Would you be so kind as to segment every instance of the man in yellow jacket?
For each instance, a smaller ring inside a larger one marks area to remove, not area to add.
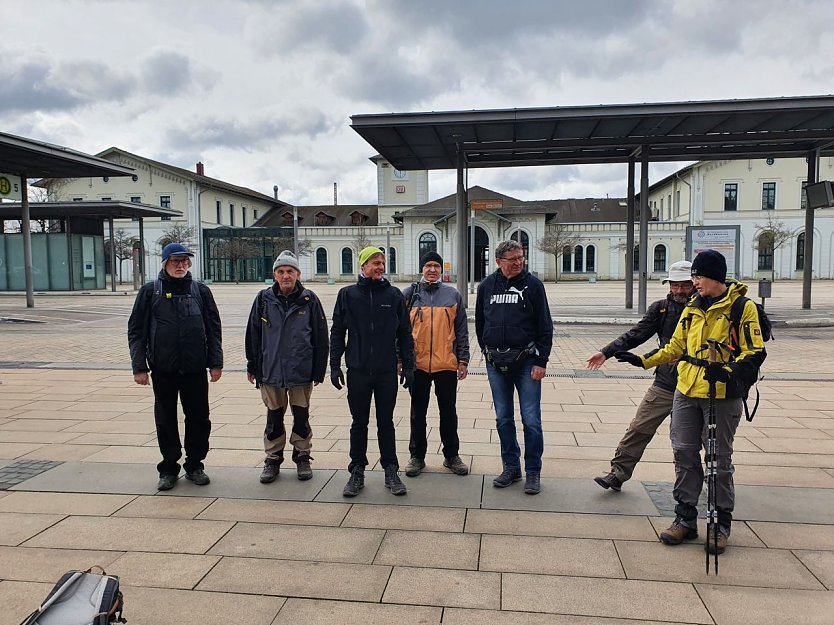
[[[704,481],[704,472],[700,452],[707,430],[710,382],[715,382],[716,494],[715,499],[719,532],[717,542],[708,537],[704,547],[710,552],[724,553],[729,538],[734,499],[732,452],[734,435],[741,418],[742,400],[766,356],[757,308],[752,301],[746,300],[738,328],[731,328],[731,309],[734,301],[747,293],[748,287],[740,282],[726,280],[726,259],[716,250],[703,250],[692,262],[692,277],[697,293],[688,302],[670,342],[662,349],[640,356],[627,352],[617,352],[617,359],[645,369],[678,360],[678,377],[673,402],[670,437],[674,454],[676,477],[673,494],[677,504],[675,521],[659,536],[663,543],[673,545],[697,538],[697,505]],[[718,362],[712,365],[708,361],[708,339],[718,341]]]

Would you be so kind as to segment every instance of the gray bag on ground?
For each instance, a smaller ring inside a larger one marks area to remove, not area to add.
[[[20,625],[105,625],[115,622],[126,623],[122,615],[123,605],[123,598],[119,588],[119,577],[106,574],[102,567],[92,567],[101,569],[101,574],[91,572],[92,568],[85,571],[69,571],[62,576],[38,609],[26,618]]]

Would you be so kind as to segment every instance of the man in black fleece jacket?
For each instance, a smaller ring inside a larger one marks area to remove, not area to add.
[[[343,491],[344,496],[355,497],[364,485],[364,468],[368,465],[367,450],[371,397],[375,400],[378,441],[382,466],[385,472],[385,485],[395,495],[405,495],[407,491],[398,474],[399,466],[396,451],[393,416],[397,393],[397,374],[399,369],[404,388],[409,389],[413,380],[414,362],[413,339],[402,293],[383,277],[385,270],[385,257],[379,248],[370,246],[360,251],[359,258],[361,273],[356,284],[345,287],[339,291],[333,314],[330,339],[331,382],[339,390],[345,382],[340,362],[343,354],[348,371],[347,378],[348,402],[352,417],[350,436],[350,478]]]

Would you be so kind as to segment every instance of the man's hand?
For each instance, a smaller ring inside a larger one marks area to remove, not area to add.
[[[149,376],[148,372],[140,372],[142,373],[137,373],[132,376],[136,384],[143,385],[149,385],[150,383]]]
[[[591,356],[587,361],[587,368],[593,370],[598,370],[604,363],[607,359],[603,353],[598,351]]]
[[[531,370],[531,379],[535,381],[540,381],[545,377],[546,369],[545,367],[538,366],[534,365]]]
[[[222,374],[222,369],[218,368],[213,368],[209,370],[210,382],[217,382],[221,378]]]
[[[640,356],[627,351],[619,351],[614,354],[618,362],[624,362],[640,368],[644,368],[643,362]]]
[[[724,368],[724,363],[712,363],[705,368],[704,379],[711,383],[721,382],[727,384],[730,380],[730,372]]]
[[[466,378],[468,374],[468,367],[467,363],[459,363],[457,370],[457,379],[460,381]]]
[[[400,374],[400,383],[404,389],[410,389],[413,387],[414,377],[414,370],[403,370]]]
[[[344,374],[339,366],[335,368],[331,367],[331,373],[330,377],[332,385],[338,390],[341,390],[345,382]]]
[[[251,373],[247,372],[247,379],[250,384],[254,384],[255,382],[255,375]]]

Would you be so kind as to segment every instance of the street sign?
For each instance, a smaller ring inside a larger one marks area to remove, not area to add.
[[[22,201],[22,191],[21,178],[15,175],[0,173],[0,199],[7,199],[19,201]]]
[[[484,199],[480,200],[470,200],[470,206],[472,210],[498,210],[503,208],[503,200],[499,199]]]

